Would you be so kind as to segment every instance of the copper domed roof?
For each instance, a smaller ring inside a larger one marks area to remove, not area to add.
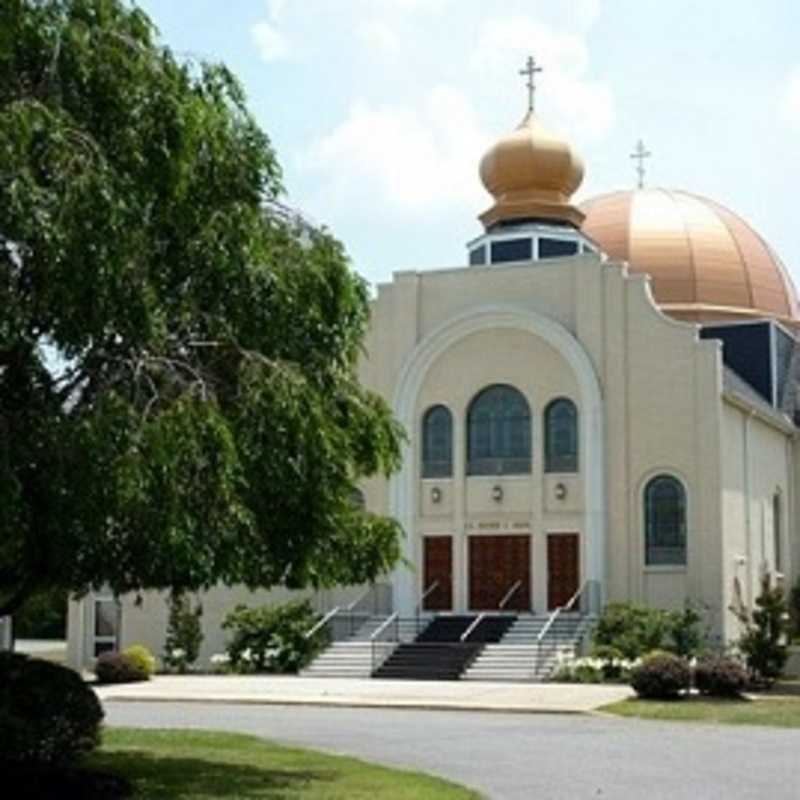
[[[682,191],[655,188],[611,193],[590,200],[580,205],[586,216],[581,230],[612,258],[628,261],[631,271],[650,274],[653,294],[662,310],[677,318],[699,322],[771,317],[795,325],[800,324],[796,292],[787,271],[769,245],[741,218],[712,200]]]
[[[583,176],[583,163],[568,143],[546,129],[531,110],[515,130],[501,138],[484,156],[480,165],[480,176],[486,188],[495,200],[495,204],[479,217],[487,230],[497,223],[525,219],[541,219],[563,222],[579,227],[584,215],[568,201],[580,184]]]

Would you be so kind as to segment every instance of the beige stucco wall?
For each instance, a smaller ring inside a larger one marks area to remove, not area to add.
[[[466,417],[469,403],[481,389],[493,384],[512,384],[524,395],[530,407],[533,441],[542,442],[542,418],[546,404],[558,397],[570,397],[581,409],[576,380],[563,358],[548,344],[522,331],[489,329],[466,337],[436,359],[427,375],[415,403],[414,417],[420,420],[427,409],[442,402],[453,414],[454,478],[447,481],[429,479],[421,482],[415,521],[416,534],[413,539],[414,564],[421,564],[421,537],[427,534],[446,533],[454,536],[455,603],[458,608],[467,608],[467,539],[470,534],[491,534],[493,525],[499,518],[508,526],[499,532],[533,533],[531,553],[535,608],[544,609],[546,602],[546,586],[541,568],[546,559],[545,531],[576,531],[576,513],[583,507],[581,475],[569,476],[571,490],[559,508],[547,508],[543,498],[544,482],[542,457],[533,457],[531,474],[524,476],[466,476]],[[421,451],[421,429],[418,425],[412,432],[413,452]],[[433,486],[441,488],[443,503],[435,504],[430,500]],[[503,500],[499,503],[491,498],[495,486],[502,488]],[[419,458],[414,458],[415,481],[420,481]],[[421,569],[416,572],[418,593],[423,590]]]
[[[320,591],[292,591],[281,588],[252,592],[244,587],[219,587],[192,596],[193,604],[199,602],[204,610],[201,619],[204,638],[198,662],[199,668],[207,668],[210,656],[225,651],[228,635],[222,628],[223,618],[239,604],[250,606],[274,605],[292,600],[308,599],[317,612],[323,613],[337,606],[345,606],[363,595],[367,587],[349,587]],[[120,601],[121,607],[119,639],[120,649],[136,644],[143,644],[160,659],[164,652],[168,615],[167,592],[144,592],[139,602],[134,595],[123,596]],[[93,594],[79,601],[71,601],[68,610],[68,627],[69,633],[67,661],[74,668],[89,668],[93,662],[92,652],[93,646]],[[379,610],[385,613],[390,603],[385,595],[378,591]]]
[[[379,287],[361,379],[396,404],[399,378],[430,339],[453,319],[478,315],[485,308],[510,308],[550,320],[573,336],[587,355],[603,394],[606,598],[676,607],[690,598],[709,606],[713,625],[721,626],[721,371],[718,342],[698,340],[696,327],[667,318],[654,308],[645,277],[629,277],[621,266],[585,256],[533,263],[397,274],[393,283]],[[430,364],[415,401],[408,456],[415,471],[408,553],[419,568],[420,535],[425,532],[449,532],[461,539],[485,518],[495,518],[512,527],[528,520],[534,539],[534,604],[542,610],[543,546],[536,538],[553,529],[583,531],[585,520],[585,472],[568,478],[568,500],[560,506],[552,495],[555,477],[542,475],[541,413],[548,399],[564,394],[583,407],[574,369],[550,346],[530,332],[485,329],[464,338]],[[464,477],[465,411],[471,397],[485,385],[508,382],[523,391],[532,407],[534,465],[530,477],[501,479],[505,493],[501,511],[491,502],[488,489],[499,481]],[[649,477],[667,471],[683,481],[688,493],[689,554],[686,568],[644,568],[642,489]],[[455,476],[449,481],[419,480],[419,422],[426,407],[435,402],[447,404],[454,413]],[[367,502],[378,511],[393,511],[391,486],[375,480],[368,488]],[[455,572],[462,608],[465,600],[465,547],[456,547]],[[432,483],[443,488],[444,501],[434,510],[428,498]]]
[[[724,432],[722,468],[724,547],[722,561],[726,635],[730,640],[739,636],[740,626],[730,606],[738,601],[737,594],[746,606],[751,607],[758,593],[762,573],[785,574],[788,583],[795,572],[792,563],[793,535],[792,435],[779,426],[759,417],[751,409],[726,401],[723,408]],[[780,534],[780,564],[776,563],[775,530],[773,499],[777,492],[780,496],[781,515]]]

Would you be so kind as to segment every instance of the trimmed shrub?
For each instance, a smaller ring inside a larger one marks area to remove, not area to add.
[[[595,645],[613,647],[627,659],[633,660],[661,646],[667,631],[667,618],[665,612],[632,604],[615,603],[607,605],[597,623],[593,639]]]
[[[149,679],[155,672],[156,668],[156,660],[152,653],[144,645],[132,645],[123,650],[121,654],[123,658],[127,660],[133,668],[145,676],[145,679]]]
[[[327,634],[322,630],[316,636],[306,639],[305,634],[314,625],[318,618],[308,601],[292,601],[280,605],[249,608],[240,604],[224,618],[222,628],[233,632],[228,647],[231,669],[240,672],[297,672],[309,663],[327,643]]]
[[[614,647],[607,645],[599,645],[594,648],[592,652],[592,656],[601,662],[602,678],[604,682],[613,682],[622,680],[624,674],[626,661],[621,651]]]
[[[104,684],[114,684],[145,681],[150,677],[147,671],[136,658],[129,658],[123,653],[113,651],[104,653],[97,658],[94,671],[99,683]]]
[[[683,657],[689,658],[701,650],[705,643],[706,635],[701,628],[702,617],[697,609],[688,604],[682,611],[669,611],[625,603],[612,603],[605,608],[597,624],[593,638],[594,647],[613,647],[627,660],[635,660],[657,649],[663,649]]]
[[[696,655],[705,644],[706,637],[700,627],[702,617],[695,608],[687,604],[682,611],[676,611],[666,612],[666,626],[668,637],[667,649],[679,656],[686,658],[690,658]]]
[[[710,656],[702,659],[698,662],[694,670],[694,682],[696,687],[701,694],[714,697],[738,697],[748,684],[748,676],[745,668],[736,660],[720,656]]]
[[[641,664],[632,671],[631,685],[639,697],[650,699],[677,699],[691,685],[691,671],[685,660],[671,653],[663,652],[653,652],[644,658]]]
[[[75,762],[92,751],[99,743],[103,710],[95,694],[76,672],[62,666],[16,653],[0,652],[0,764],[66,766]]]

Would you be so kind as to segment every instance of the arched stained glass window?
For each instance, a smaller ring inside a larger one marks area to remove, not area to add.
[[[452,414],[444,405],[437,405],[428,409],[423,416],[422,431],[422,478],[447,477],[452,476]]]
[[[483,390],[474,398],[468,411],[468,475],[526,474],[531,472],[531,434],[529,406],[524,396],[515,388],[504,385],[494,385]]]
[[[545,472],[576,472],[578,468],[578,439],[577,410],[575,404],[567,398],[559,398],[549,404],[545,412]]]
[[[686,531],[686,496],[682,483],[674,477],[667,475],[660,475],[649,481],[645,489],[645,523],[646,565],[685,565],[687,560]]]

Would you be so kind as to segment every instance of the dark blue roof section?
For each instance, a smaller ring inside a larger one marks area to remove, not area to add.
[[[798,386],[800,382],[800,343],[780,326],[771,320],[762,320],[749,323],[722,324],[706,326],[700,332],[701,339],[720,339],[723,345],[724,381],[725,390],[734,394],[763,411],[769,411],[783,422],[792,421],[797,425],[800,420],[798,412]]]

